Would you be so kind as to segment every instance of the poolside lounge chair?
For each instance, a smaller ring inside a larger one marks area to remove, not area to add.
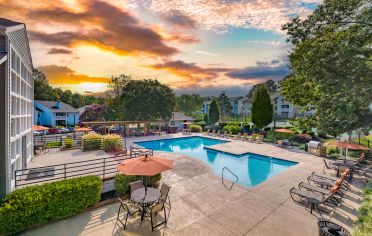
[[[142,210],[135,205],[131,203],[126,203],[120,198],[118,198],[118,199],[120,203],[117,215],[117,219],[115,224],[117,224],[118,220],[123,226],[124,230],[126,229],[126,225],[128,220],[128,217],[130,217],[140,212]],[[122,219],[120,215],[123,211],[125,215],[125,221],[123,217]]]
[[[209,135],[210,135],[210,131],[212,130],[208,129],[207,130],[206,134]]]
[[[264,136],[262,135],[258,135],[256,139],[256,143],[261,144],[263,143]]]
[[[346,191],[350,189],[350,185],[345,182],[346,176],[347,175],[344,175],[340,178],[335,181],[329,180],[323,178],[319,178],[315,176],[312,175],[307,178],[309,184],[312,182],[319,186],[324,187],[329,189],[330,188],[336,185],[339,186],[340,186],[340,188]]]
[[[221,130],[218,130],[215,136],[220,137],[221,135]]]
[[[324,165],[323,172],[325,172],[325,169],[333,170],[337,170],[338,168],[335,163],[331,162],[326,163],[328,162],[324,159],[323,158]]]
[[[241,133],[238,133],[234,138],[237,140],[241,139]]]
[[[301,190],[305,189],[305,190],[320,194],[321,194],[324,196],[331,194],[330,190],[309,184],[307,183],[301,182],[298,184],[298,188]],[[345,193],[340,190],[340,188],[338,188],[337,191],[335,191],[331,199],[329,200],[331,201],[339,206],[341,205],[341,199],[345,197]],[[336,196],[337,194],[340,198],[339,200]]]
[[[249,142],[250,142],[254,143],[256,139],[256,135],[254,134],[253,133],[249,140]]]
[[[225,130],[222,136],[224,138],[228,138],[228,132],[226,131]]]
[[[214,136],[215,134],[215,130],[213,129],[211,133],[210,133],[207,135]]]
[[[248,139],[248,134],[247,133],[243,133],[242,137],[241,138],[242,141],[247,141]]]
[[[329,213],[319,208],[320,205],[329,206],[334,208],[338,206],[338,204],[335,204],[334,199],[333,200],[334,194],[338,191],[338,187],[336,186],[337,187],[331,189],[327,195],[317,194],[313,192],[306,190],[297,189],[294,187],[290,189],[290,195],[293,201],[297,202],[298,203],[302,203],[303,201],[307,202],[307,206],[311,205],[310,206],[310,214],[311,212],[311,215],[313,210],[317,210],[321,215],[321,212],[328,213]]]

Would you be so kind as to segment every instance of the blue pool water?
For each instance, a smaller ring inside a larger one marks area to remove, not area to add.
[[[188,155],[202,161],[211,167],[216,175],[221,176],[223,167],[227,167],[238,176],[238,183],[248,186],[253,187],[284,171],[298,163],[275,158],[250,153],[238,156],[212,150],[207,148],[209,146],[226,142],[226,141],[202,137],[191,136],[189,137],[176,138],[170,139],[156,140],[152,141],[136,142],[140,146],[158,151],[171,152]],[[235,177],[227,171],[225,171],[224,176],[228,179],[234,181]]]

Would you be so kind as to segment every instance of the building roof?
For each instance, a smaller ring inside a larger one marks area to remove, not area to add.
[[[6,27],[10,27],[18,25],[23,25],[23,23],[17,22],[3,18],[0,18],[0,26]]]
[[[183,113],[177,112],[173,112],[173,114],[171,120],[178,121],[194,121],[195,119],[186,115]]]
[[[235,96],[233,97],[229,97],[230,102],[236,101],[241,99],[245,97],[241,96]]]
[[[53,112],[78,112],[80,111],[67,104],[62,102],[60,102],[61,108],[56,108],[57,101],[46,101],[36,100],[34,101],[45,107],[49,110]]]

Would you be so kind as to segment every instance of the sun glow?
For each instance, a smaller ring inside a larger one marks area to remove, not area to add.
[[[85,82],[77,84],[70,86],[72,87],[66,86],[62,86],[66,88],[63,89],[69,89],[74,92],[77,92],[83,94],[87,92],[97,93],[101,92],[105,92],[107,89],[107,84],[105,83],[98,83],[88,82]]]

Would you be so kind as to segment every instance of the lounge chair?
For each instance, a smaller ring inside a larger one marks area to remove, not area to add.
[[[325,172],[325,169],[333,170],[337,170],[338,168],[335,163],[331,162],[326,163],[328,162],[324,159],[323,158],[324,165],[323,172]]]
[[[328,189],[323,188],[306,183],[302,182],[301,181],[298,185],[298,188],[301,190],[305,190],[313,192],[318,194],[322,194],[324,196],[331,194],[331,191]],[[341,205],[341,200],[344,196],[345,198],[345,193],[340,190],[340,188],[338,188],[336,192],[334,192],[333,197],[329,199],[331,201],[339,206]],[[339,200],[336,196],[337,194],[340,198]]]
[[[218,130],[215,136],[218,137],[222,136],[221,135],[221,130]]]
[[[243,135],[241,139],[243,140],[241,141],[247,141],[248,139],[248,134],[247,133],[243,133]]]
[[[315,176],[312,175],[307,178],[307,179],[310,185],[311,182],[321,187],[324,187],[329,189],[334,186],[336,185],[341,187],[342,189],[346,191],[350,189],[350,185],[345,182],[346,175],[343,176],[335,181],[330,180],[322,178],[319,178]]]
[[[222,136],[223,138],[227,138],[228,136],[228,132],[226,131],[225,130]]]
[[[215,134],[215,130],[211,130],[213,131],[207,135],[214,136]]]
[[[236,141],[237,140],[241,139],[241,133],[238,133],[235,137]]]
[[[264,136],[262,135],[258,135],[256,139],[256,143],[261,144],[263,143]]]
[[[231,131],[229,132],[228,133],[228,138],[234,138],[234,136]]]
[[[321,211],[325,213],[329,213],[319,208],[320,205],[330,206],[334,208],[338,206],[338,204],[335,204],[334,199],[333,200],[334,195],[338,190],[338,188],[336,187],[329,191],[329,194],[325,195],[320,194],[316,194],[310,191],[297,189],[294,186],[290,191],[290,195],[293,201],[300,203],[301,203],[305,200],[307,202],[307,206],[311,205],[310,206],[310,214],[311,212],[311,215],[313,210],[317,210],[321,215]]]
[[[140,212],[142,210],[135,205],[131,203],[126,203],[120,198],[118,198],[118,199],[120,203],[117,215],[117,219],[115,224],[117,224],[118,220],[123,226],[124,230],[126,229],[126,225],[128,220],[128,217],[130,217]],[[125,215],[125,219],[120,217],[120,215],[123,211]]]
[[[206,134],[209,135],[210,135],[210,129],[207,129]]]

